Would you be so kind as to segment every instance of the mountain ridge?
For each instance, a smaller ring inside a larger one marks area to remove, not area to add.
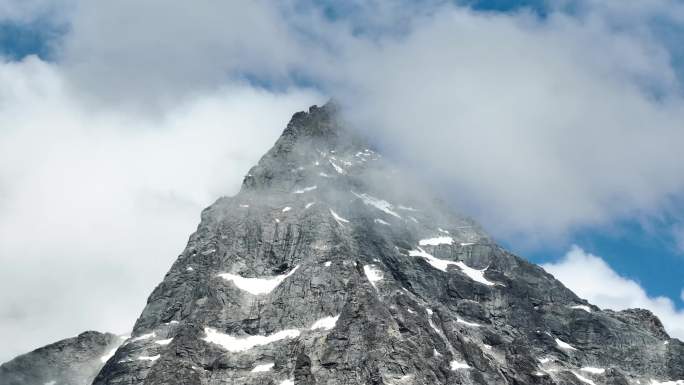
[[[684,343],[670,339],[659,320],[647,310],[604,311],[577,296],[541,268],[500,248],[474,221],[452,213],[420,180],[397,168],[341,122],[339,107],[333,102],[295,114],[276,143],[245,176],[241,190],[233,197],[222,197],[202,212],[200,225],[161,283],[154,289],[131,334],[100,371],[92,384],[195,384],[200,385],[235,384],[611,384],[664,383],[684,379]]]

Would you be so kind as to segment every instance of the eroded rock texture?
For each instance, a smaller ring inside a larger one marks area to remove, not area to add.
[[[76,337],[63,340],[22,355],[0,366],[0,385],[90,385],[93,380],[108,358],[123,341],[120,337],[112,334],[89,331],[81,334]]]

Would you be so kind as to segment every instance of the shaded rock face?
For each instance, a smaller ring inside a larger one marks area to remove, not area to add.
[[[604,311],[583,301],[542,269],[499,248],[475,223],[453,212],[417,180],[398,168],[340,123],[334,104],[295,114],[278,142],[247,175],[237,196],[222,198],[203,211],[200,225],[173,266],[150,297],[129,338],[99,372],[93,384],[283,385],[404,384],[641,384],[684,379],[684,344],[668,337],[658,319],[645,310]]]
[[[81,334],[76,337],[67,339],[51,344],[15,358],[8,362],[0,365],[0,385],[90,385],[110,354],[124,341],[119,337],[112,334],[89,331]]]

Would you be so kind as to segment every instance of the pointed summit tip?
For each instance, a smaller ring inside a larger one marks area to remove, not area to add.
[[[328,102],[321,106],[314,105],[308,108],[308,112],[302,111],[295,113],[292,117],[282,136],[322,138],[336,137],[343,128],[339,121],[339,117],[340,105],[334,99],[330,99]]]

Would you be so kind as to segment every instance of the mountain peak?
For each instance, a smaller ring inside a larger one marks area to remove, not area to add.
[[[332,385],[355,384],[394,385],[463,384],[468,385],[513,384],[579,385],[684,384],[684,343],[668,337],[657,318],[642,310],[616,312],[589,305],[542,269],[510,253],[493,242],[475,223],[458,215],[435,198],[431,189],[378,153],[341,122],[337,107],[332,103],[295,114],[275,146],[250,170],[238,195],[222,198],[203,212],[201,223],[168,273],[150,295],[130,337],[103,366],[93,385],[231,384],[260,385]]]

